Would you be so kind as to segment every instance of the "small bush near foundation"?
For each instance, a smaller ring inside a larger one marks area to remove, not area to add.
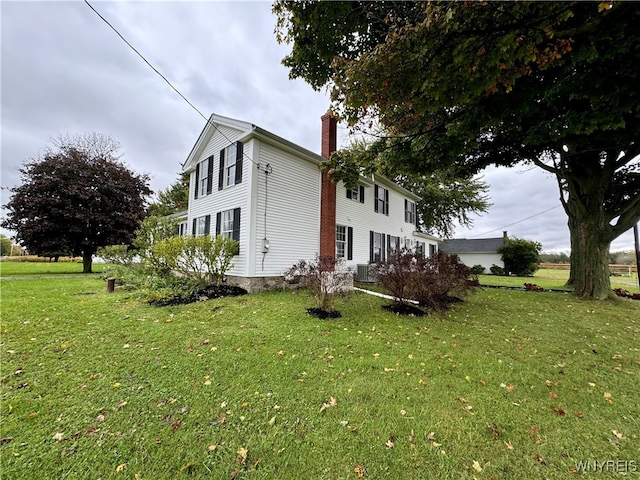
[[[340,316],[333,308],[334,299],[352,289],[353,285],[353,274],[345,270],[344,259],[331,256],[316,256],[314,261],[301,260],[283,272],[286,281],[297,281],[307,287],[316,301],[316,308],[307,310],[310,314],[320,318],[336,318]]]
[[[468,281],[470,274],[470,269],[460,262],[457,256],[449,255],[444,252],[439,252],[434,256],[429,258],[407,251],[403,251],[396,258],[379,264],[378,269],[378,282],[392,293],[395,298],[394,302],[400,304],[408,304],[410,299],[417,301],[419,305],[433,311],[444,311],[453,303],[460,301],[459,296],[463,295],[469,288]]]

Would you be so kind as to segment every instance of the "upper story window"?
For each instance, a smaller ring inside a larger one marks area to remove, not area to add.
[[[195,178],[194,198],[196,199],[200,196],[210,195],[212,191],[213,167],[213,156],[211,156],[196,165]]]
[[[365,194],[364,191],[364,186],[360,185],[355,188],[351,189],[346,189],[346,197],[355,201],[357,201],[360,203],[364,203]]]
[[[405,200],[405,222],[407,223],[416,224],[416,204],[413,202],[406,199]]]
[[[242,182],[243,166],[243,142],[236,142],[221,150],[220,154],[219,177],[218,189],[220,190],[238,184]]]
[[[374,195],[374,211],[381,214],[389,215],[389,191],[386,189],[375,184]]]

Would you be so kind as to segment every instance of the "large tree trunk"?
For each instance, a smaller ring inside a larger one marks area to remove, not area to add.
[[[568,166],[563,172],[565,191],[566,196],[563,205],[568,216],[568,225],[570,233],[571,252],[570,259],[570,275],[567,285],[573,287],[575,294],[582,297],[601,300],[613,297],[609,275],[609,248],[612,241],[616,236],[613,232],[605,206],[610,177],[600,163],[598,157],[592,154],[577,155],[567,162]]]
[[[568,222],[571,239],[571,266],[570,275],[567,285],[573,287],[576,295],[583,297],[603,300],[613,296],[610,283],[609,270],[609,253],[610,241],[602,240],[601,233],[597,227],[597,220],[593,218],[577,218],[573,215]]]
[[[92,252],[90,248],[88,248],[82,252],[83,264],[83,273],[92,273]]]

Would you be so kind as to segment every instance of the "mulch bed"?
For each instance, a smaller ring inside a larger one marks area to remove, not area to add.
[[[394,303],[389,305],[383,305],[382,308],[391,312],[395,314],[403,315],[414,316],[420,317],[425,315],[424,311],[416,306],[408,304],[398,303]]]
[[[308,308],[306,312],[310,315],[320,319],[335,318],[341,318],[341,313],[335,310],[331,311],[326,311],[319,308]]]
[[[247,295],[248,291],[240,287],[228,285],[221,285],[219,286],[211,286],[200,290],[188,296],[176,296],[152,300],[148,302],[151,305],[160,307],[167,306],[171,306],[187,304],[218,298],[233,296]]]

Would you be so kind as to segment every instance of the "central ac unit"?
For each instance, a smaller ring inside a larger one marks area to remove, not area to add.
[[[376,264],[357,264],[357,281],[362,282],[371,283],[375,283],[376,279]]]

